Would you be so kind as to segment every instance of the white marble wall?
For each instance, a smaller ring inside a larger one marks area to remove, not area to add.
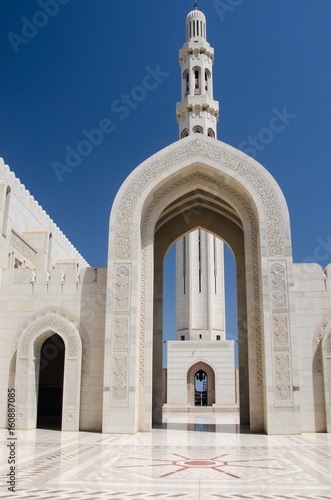
[[[197,363],[202,362],[211,367],[215,375],[215,404],[223,406],[231,405],[235,405],[235,376],[234,353],[234,341],[193,341],[172,341],[168,342],[167,397],[167,404],[172,405],[185,406],[190,405],[188,390],[188,383],[187,376],[191,367]]]

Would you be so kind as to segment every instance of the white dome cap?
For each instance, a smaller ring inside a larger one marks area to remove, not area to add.
[[[188,22],[193,19],[198,19],[203,21],[206,22],[206,18],[203,12],[196,8],[190,12],[187,16],[186,21]]]
[[[193,38],[202,38],[206,40],[206,18],[203,12],[199,11],[197,7],[197,1],[194,5],[194,9],[187,16],[186,21],[187,41]]]

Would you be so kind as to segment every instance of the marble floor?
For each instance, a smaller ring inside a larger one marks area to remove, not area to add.
[[[250,435],[247,429],[241,429],[237,423],[237,415],[224,414],[216,416],[197,414],[173,414],[165,416],[166,424],[152,432],[133,435],[105,435],[85,432],[69,433],[38,429],[31,431],[16,431],[15,451],[18,462],[16,474],[16,493],[9,492],[6,483],[6,476],[9,470],[8,459],[8,430],[0,430],[1,451],[0,458],[1,483],[0,488],[0,499],[48,499],[113,500],[177,499],[181,500],[282,499],[331,499],[331,434],[307,434],[300,436],[280,436]]]

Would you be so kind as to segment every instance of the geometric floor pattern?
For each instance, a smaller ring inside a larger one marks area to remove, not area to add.
[[[8,452],[7,445],[8,431],[0,429],[0,499],[25,499],[104,500],[167,499],[190,500],[244,499],[249,500],[280,499],[331,499],[331,434],[305,434],[301,436],[277,436],[255,435],[238,433],[238,426],[211,422],[211,418],[192,414],[185,429],[182,415],[174,416],[167,429],[155,429],[150,433],[142,433],[135,435],[106,435],[85,432],[67,433],[37,429],[32,431],[16,431],[17,473],[17,485],[15,493],[8,492],[6,482]]]

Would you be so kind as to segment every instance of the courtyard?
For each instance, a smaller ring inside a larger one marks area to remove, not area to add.
[[[15,494],[8,491],[5,481],[1,481],[0,498],[105,500],[146,499],[214,500],[251,499],[331,499],[331,436],[327,434],[304,434],[300,436],[273,436],[250,434],[248,429],[238,426],[238,415],[234,413],[215,414],[196,411],[188,414],[182,413],[165,415],[161,426],[148,433],[118,435],[81,432],[63,432],[40,429],[28,431],[16,431],[16,451],[17,461]],[[1,474],[4,479],[8,471],[8,431],[1,430]]]

